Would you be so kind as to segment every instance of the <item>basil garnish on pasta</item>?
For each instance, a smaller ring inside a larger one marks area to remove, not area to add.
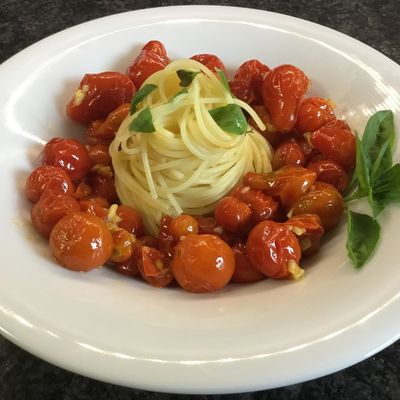
[[[131,122],[129,126],[129,130],[138,132],[151,133],[155,131],[155,129],[153,123],[152,115],[149,107],[147,107],[141,111]]]
[[[181,69],[180,69],[176,71],[177,74],[180,79],[180,81],[179,85],[182,87],[186,87],[190,85],[194,79],[200,72],[201,71],[193,71]]]
[[[225,131],[238,135],[241,135],[247,132],[248,126],[247,121],[242,110],[240,106],[236,104],[227,104],[229,105],[219,107],[209,110],[210,114],[219,127]]]
[[[157,86],[153,84],[147,84],[142,87],[142,88],[138,90],[132,99],[131,104],[130,110],[130,114],[132,115],[136,112],[137,108],[137,105],[153,91],[157,88]]]

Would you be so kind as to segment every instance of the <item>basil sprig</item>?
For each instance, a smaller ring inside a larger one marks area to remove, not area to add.
[[[151,133],[155,131],[155,126],[154,128],[153,122],[152,115],[149,107],[147,107],[141,111],[131,122],[129,125],[129,130],[138,132]]]
[[[248,124],[245,116],[240,106],[236,104],[227,104],[229,105],[219,107],[209,110],[210,114],[219,127],[225,131],[231,133],[238,135],[242,135],[246,132],[248,128]]]
[[[190,85],[194,79],[200,72],[201,71],[193,71],[182,69],[180,69],[176,71],[176,72],[180,80],[180,81],[179,85],[182,87],[186,87]]]
[[[226,75],[224,71],[218,68],[215,68],[215,72],[216,71],[218,76],[226,90],[230,93],[231,92],[228,80]]]
[[[153,91],[157,88],[157,86],[153,84],[147,84],[142,87],[142,88],[138,90],[132,99],[130,107],[130,114],[132,115],[136,112],[137,108],[137,105]]]
[[[345,199],[347,203],[353,200],[367,197],[373,216],[355,213],[348,208],[348,236],[346,246],[350,258],[356,268],[361,268],[372,254],[379,240],[380,232],[380,226],[376,218],[384,209],[390,203],[400,202],[400,164],[393,165],[393,159],[392,154],[395,141],[395,132],[392,112],[388,110],[379,111],[369,118],[362,139],[356,138],[356,166],[351,185],[351,192]]]

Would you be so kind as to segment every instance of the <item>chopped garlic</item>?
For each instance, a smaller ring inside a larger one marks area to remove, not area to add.
[[[83,85],[82,89],[79,89],[75,92],[74,97],[74,104],[77,106],[81,104],[84,99],[86,95],[89,90],[89,86],[87,85]]]
[[[288,265],[288,272],[289,272],[292,279],[297,280],[301,279],[304,275],[304,270],[300,267],[298,265],[295,261],[291,260],[289,260]]]

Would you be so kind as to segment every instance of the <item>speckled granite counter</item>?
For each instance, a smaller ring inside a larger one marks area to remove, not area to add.
[[[0,400],[68,400],[75,399],[90,400],[115,399],[124,400],[138,398],[159,400],[174,399],[216,399],[225,398],[231,400],[303,399],[308,400],[321,399],[339,400],[375,399],[400,399],[400,344],[396,343],[373,357],[350,368],[323,378],[283,388],[261,392],[221,396],[191,396],[162,394],[124,388],[92,380],[63,370],[38,359],[17,347],[0,336]],[[288,14],[316,22],[333,28],[358,39],[373,47],[400,64],[400,46],[398,41],[400,28],[400,4],[397,0],[387,1],[321,1],[289,0],[284,2],[269,0],[248,2],[243,0],[217,1],[203,1],[195,1],[196,4],[213,4],[251,7]],[[85,21],[110,14],[131,10],[159,6],[193,4],[188,1],[123,1],[89,0],[85,2],[78,1],[42,0],[34,2],[10,0],[0,0],[0,63],[34,42],[60,30]]]

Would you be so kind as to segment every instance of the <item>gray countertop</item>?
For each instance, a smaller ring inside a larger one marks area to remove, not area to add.
[[[400,64],[400,45],[398,40],[400,28],[400,2],[396,0],[388,1],[359,1],[317,0],[313,2],[302,0],[259,0],[250,2],[243,0],[217,1],[153,1],[93,0],[81,1],[41,0],[33,2],[20,0],[0,0],[0,63],[27,46],[51,34],[76,24],[107,15],[130,10],[159,6],[191,4],[212,4],[251,7],[292,15],[330,27],[358,39],[380,51]],[[160,400],[173,399],[184,400],[193,398],[200,399],[260,400],[275,399],[289,400],[300,399],[310,400],[319,399],[341,400],[374,399],[400,399],[400,344],[396,343],[363,362],[331,375],[307,382],[273,390],[251,393],[220,396],[198,396],[163,394],[124,388],[83,377],[51,365],[22,350],[4,338],[0,337],[0,400],[69,400],[73,399],[92,400],[114,399],[125,400],[137,398]]]

